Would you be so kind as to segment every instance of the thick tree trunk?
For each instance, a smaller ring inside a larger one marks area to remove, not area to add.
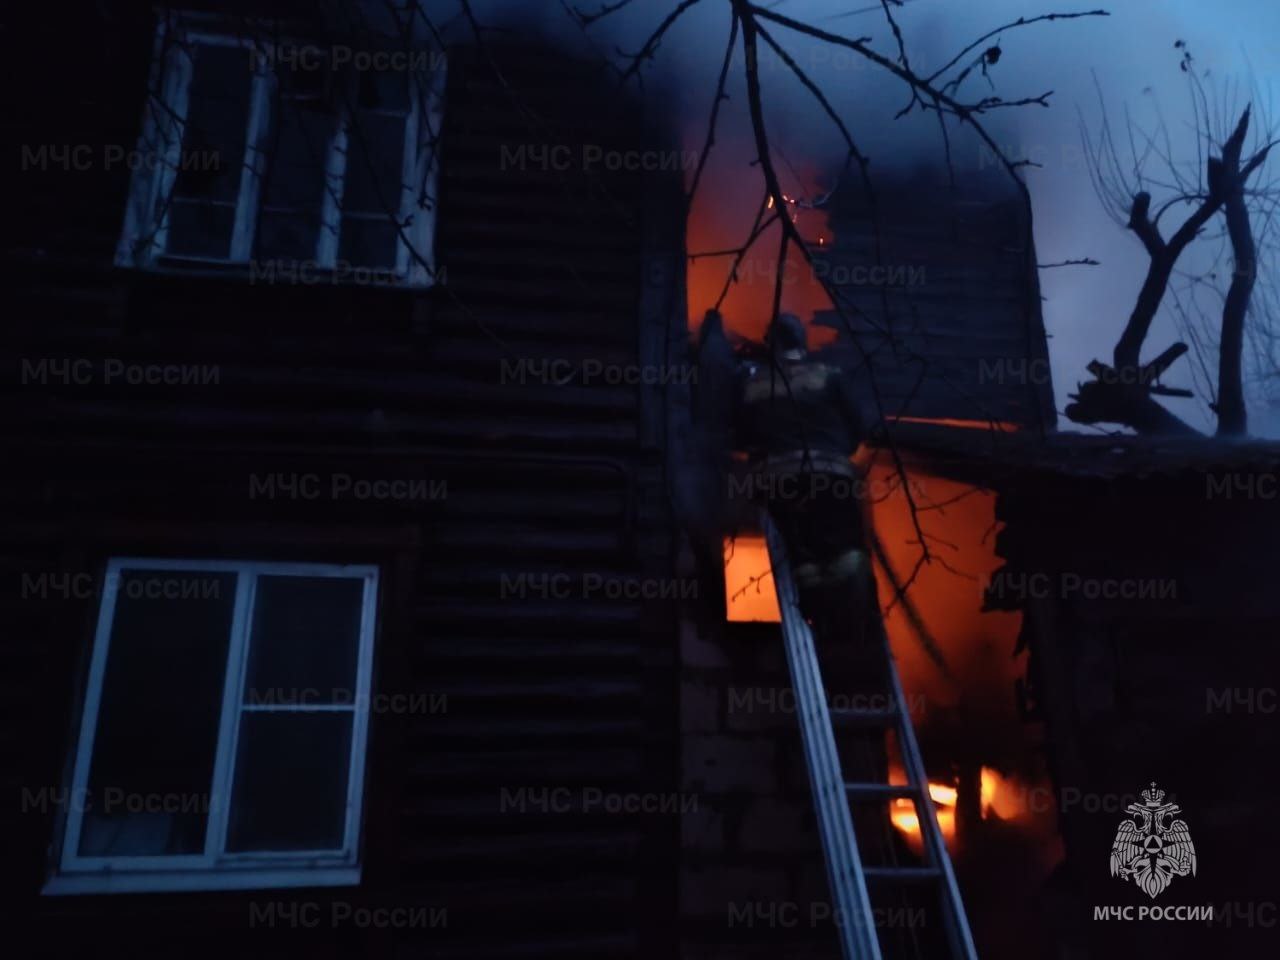
[[[1221,206],[1223,197],[1210,186],[1208,196],[1167,242],[1150,217],[1151,196],[1145,192],[1137,194],[1131,209],[1129,227],[1143,243],[1150,257],[1148,272],[1130,317],[1115,347],[1113,358],[1116,370],[1135,369],[1139,364],[1140,350],[1165,294],[1176,262],[1186,247]]]
[[[1159,387],[1158,377],[1186,348],[1181,343],[1143,367],[1139,356],[1179,257],[1218,210],[1224,208],[1237,268],[1223,308],[1218,395],[1219,435],[1243,435],[1247,425],[1241,371],[1244,320],[1256,275],[1256,255],[1244,193],[1246,180],[1266,158],[1269,147],[1265,147],[1242,165],[1242,152],[1252,113],[1247,106],[1223,147],[1222,157],[1208,157],[1206,191],[1198,206],[1166,241],[1151,214],[1151,196],[1144,191],[1135,195],[1128,226],[1142,242],[1150,258],[1147,274],[1131,315],[1115,347],[1112,368],[1095,362],[1089,366],[1096,379],[1082,384],[1065,412],[1072,421],[1086,424],[1115,423],[1131,427],[1141,433],[1170,434],[1195,434],[1193,429],[1158,403],[1153,395],[1191,396],[1186,390]]]
[[[1241,179],[1237,176],[1225,202],[1225,215],[1235,263],[1233,277],[1224,303],[1219,352],[1218,402],[1218,436],[1240,436],[1247,431],[1247,414],[1243,391],[1242,362],[1245,318],[1257,274],[1256,251]]]
[[[1113,356],[1114,367],[1118,370],[1137,368],[1139,362],[1140,350],[1165,294],[1176,261],[1182,248],[1171,248],[1164,241],[1154,223],[1149,219],[1150,195],[1144,192],[1136,196],[1130,212],[1129,227],[1142,241],[1150,257],[1148,271],[1126,326],[1116,344]]]

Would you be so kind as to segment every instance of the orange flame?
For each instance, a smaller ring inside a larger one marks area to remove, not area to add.
[[[955,837],[955,812],[957,793],[956,787],[944,783],[929,781],[929,793],[934,805],[938,824],[945,842],[953,846]],[[900,798],[893,801],[890,811],[891,822],[904,836],[909,847],[917,854],[922,854],[923,842],[915,801],[907,798]]]
[[[1013,780],[988,767],[982,767],[980,773],[981,816],[984,820],[994,816],[1002,820],[1023,820],[1028,813],[1025,801],[1025,790]],[[955,786],[944,782],[929,781],[929,793],[934,804],[940,830],[948,846],[955,846],[955,815],[958,792]],[[890,812],[891,823],[903,834],[910,848],[918,854],[922,852],[923,842],[915,803],[912,799],[900,798],[893,801]],[[893,769],[890,776],[891,782],[904,783],[906,778],[901,769]]]

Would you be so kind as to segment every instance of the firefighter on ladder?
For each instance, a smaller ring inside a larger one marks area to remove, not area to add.
[[[786,544],[803,613],[813,626],[820,645],[861,648],[867,646],[868,604],[874,596],[863,528],[860,473],[850,459],[863,438],[863,427],[850,380],[839,368],[820,361],[808,352],[806,330],[797,316],[781,312],[770,326],[764,355],[745,365],[740,378],[739,431],[758,490],[765,491],[766,506]]]
[[[829,706],[841,700],[870,707],[889,706],[887,650],[879,628],[879,612],[864,531],[861,475],[851,459],[865,434],[851,382],[845,372],[809,354],[805,328],[796,316],[782,312],[769,327],[765,355],[743,368],[737,420],[740,434],[765,505],[785,543],[803,615],[809,621]],[[841,762],[844,775],[854,781],[886,782],[888,769],[884,731],[874,728],[842,732]],[[867,852],[889,863],[895,843],[887,806],[854,806],[850,811],[859,840]]]

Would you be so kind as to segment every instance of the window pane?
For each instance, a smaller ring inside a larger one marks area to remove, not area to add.
[[[196,45],[190,49],[194,64],[182,148],[187,162],[179,165],[175,190],[176,195],[228,201],[235,201],[243,168],[252,75],[250,53],[246,48]]]
[[[233,793],[228,825],[227,851],[337,850],[343,847],[353,713],[345,710],[321,712],[299,711],[242,712]]]
[[[192,45],[193,73],[184,129],[181,157],[169,206],[169,229],[166,252],[174,255],[228,258],[236,204],[244,167],[249,102],[252,77],[249,50],[237,47],[206,46]]]
[[[298,705],[354,702],[364,580],[354,578],[274,576],[262,575],[257,580],[244,703],[250,705]]]
[[[130,570],[121,574],[109,642],[78,853],[90,856],[125,856],[199,853],[203,850],[236,583],[236,574],[164,570]]]
[[[268,145],[271,154],[268,159],[257,238],[256,255],[259,259],[279,258],[307,262],[315,259],[325,183],[325,165],[336,126],[336,117],[321,97],[296,98],[282,95],[277,99],[279,116],[274,118]]]
[[[396,115],[386,115],[359,110],[351,124],[346,159],[347,172],[343,204],[344,211],[399,216],[403,162],[405,117]]]

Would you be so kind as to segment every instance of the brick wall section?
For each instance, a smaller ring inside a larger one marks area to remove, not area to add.
[[[691,619],[681,624],[681,791],[697,798],[697,806],[682,815],[679,903],[682,955],[687,960],[721,960],[776,956],[784,946],[788,956],[837,957],[839,952],[828,916],[829,896],[779,626],[772,624],[698,623]]]

